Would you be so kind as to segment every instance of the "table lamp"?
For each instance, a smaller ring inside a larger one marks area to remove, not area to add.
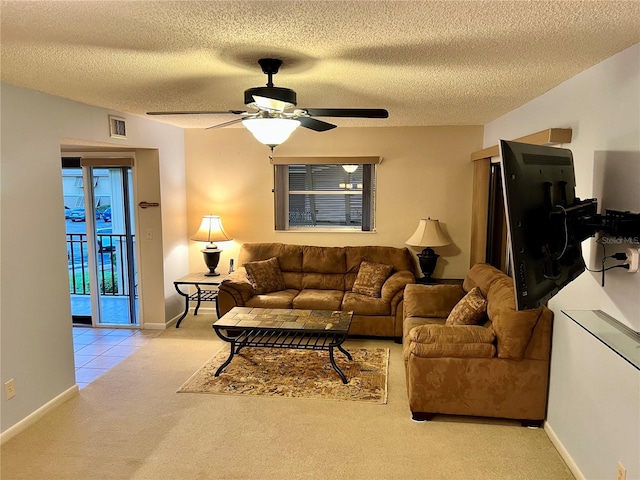
[[[432,247],[439,247],[449,245],[451,242],[441,230],[438,220],[429,219],[421,219],[415,232],[405,243],[410,246],[417,247],[425,247],[418,256],[421,269],[424,277],[418,280],[418,283],[433,283],[431,276],[434,272],[439,255],[435,253]]]
[[[209,270],[204,276],[216,276],[221,275],[214,270],[218,266],[221,250],[213,242],[233,240],[223,230],[222,224],[219,216],[213,215],[205,215],[197,232],[191,238],[192,240],[206,242],[209,244],[202,250],[205,262]]]

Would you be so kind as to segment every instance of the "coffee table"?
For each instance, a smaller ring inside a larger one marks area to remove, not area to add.
[[[336,365],[334,357],[334,348],[338,348],[351,362],[352,356],[341,346],[347,337],[353,316],[353,312],[319,310],[252,308],[248,307],[235,307],[212,325],[215,332],[222,340],[231,344],[229,358],[216,370],[215,377],[219,375],[241,349],[247,347],[284,348],[328,351],[331,366],[340,377],[343,383],[348,383],[343,371]]]

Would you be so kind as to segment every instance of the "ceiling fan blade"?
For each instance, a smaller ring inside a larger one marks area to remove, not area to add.
[[[246,114],[250,113],[245,111],[239,110],[228,110],[226,111],[184,111],[162,112],[147,112],[146,115],[201,115],[224,114]]]
[[[389,115],[387,110],[383,109],[371,109],[365,108],[361,109],[355,108],[305,108],[300,109],[306,111],[311,116],[316,117],[320,116],[333,117],[342,117],[365,118],[388,118]]]
[[[205,128],[208,130],[209,129],[226,127],[227,126],[242,122],[244,119],[249,118],[253,118],[250,116],[244,116],[246,117],[239,118],[226,122],[219,124],[213,125]]]
[[[329,130],[336,128],[336,125],[309,117],[295,117],[296,120],[300,121],[301,125],[306,128],[316,131],[321,132]]]
[[[253,97],[255,105],[260,109],[263,110],[282,112],[290,105],[287,103],[277,99],[254,95]]]
[[[278,110],[281,111],[287,108],[294,107],[297,103],[297,96],[295,91],[287,88],[271,86],[265,87],[256,87],[245,90],[244,95],[244,104],[248,106],[253,106],[258,105],[258,102],[264,103],[266,101],[271,100],[278,103],[273,107],[266,104],[265,108]]]

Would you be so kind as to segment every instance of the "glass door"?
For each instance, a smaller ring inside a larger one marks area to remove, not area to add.
[[[67,247],[72,316],[74,323],[87,324],[97,326],[138,326],[138,314],[135,245],[132,168],[128,166],[99,166],[100,159],[93,158],[88,165],[80,159],[63,158],[63,178],[67,232]]]

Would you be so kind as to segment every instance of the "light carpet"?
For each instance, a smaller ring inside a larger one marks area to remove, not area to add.
[[[348,383],[344,384],[330,363],[328,352],[322,351],[258,348],[246,348],[234,356],[231,362],[217,378],[213,375],[229,356],[229,345],[225,345],[180,387],[178,393],[207,393],[233,395],[241,395],[357,401],[378,404],[387,404],[387,380],[389,356],[389,348],[361,348],[348,350],[354,360],[350,361],[336,349],[334,356],[336,363],[346,376]]]
[[[409,480],[575,480],[543,429],[522,428],[519,422],[496,419],[460,417],[441,415],[428,422],[412,423],[407,394],[402,346],[389,339],[347,339],[344,346],[350,353],[359,348],[389,348],[388,401],[384,406],[368,403],[314,399],[301,400],[243,395],[176,394],[177,388],[223,345],[210,327],[217,317],[206,311],[188,315],[179,329],[170,327],[88,386],[0,447],[0,479],[5,480]],[[22,402],[26,395],[19,393],[11,402]]]

